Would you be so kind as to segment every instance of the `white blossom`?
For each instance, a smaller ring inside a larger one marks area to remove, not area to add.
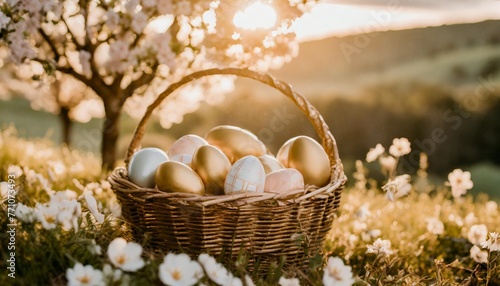
[[[487,239],[488,231],[486,225],[482,224],[477,224],[479,225],[472,225],[469,230],[467,237],[472,244],[479,245],[483,244],[486,240]]]
[[[53,203],[44,205],[40,204],[37,204],[36,209],[36,213],[38,221],[42,223],[42,227],[47,230],[54,229],[57,225],[57,217],[59,213],[59,207],[57,203]]]
[[[0,30],[5,29],[6,29],[11,20],[11,18],[6,15],[1,11],[0,12]]]
[[[493,252],[494,251],[500,251],[500,234],[496,232],[490,232],[488,238],[482,245],[483,248],[486,248]]]
[[[300,286],[300,284],[299,279],[295,278],[285,278],[283,275],[279,280],[278,282],[280,286]]]
[[[391,145],[389,149],[389,153],[395,157],[400,157],[410,153],[411,151],[411,144],[408,139],[403,137],[404,138],[396,138],[393,140],[393,144]]]
[[[144,260],[141,258],[142,250],[142,246],[134,242],[128,242],[122,238],[115,238],[108,247],[107,253],[109,258],[113,265],[125,271],[136,271],[144,266],[145,264]]]
[[[479,263],[487,263],[488,261],[488,252],[480,249],[477,245],[475,245],[471,248],[470,253],[470,257],[475,261]]]
[[[133,31],[138,34],[141,34],[146,26],[147,26],[149,18],[147,17],[149,16],[141,11],[135,14],[134,14],[132,22],[132,26],[131,26]]]
[[[203,271],[199,263],[192,260],[188,255],[183,253],[177,254],[169,253],[164,257],[164,261],[159,267],[159,275],[160,279],[164,284],[172,286],[188,286],[196,284],[201,277],[203,277]]]
[[[216,261],[213,257],[207,254],[200,254],[198,260],[205,270],[206,273],[210,280],[211,280],[219,285],[226,285],[233,277],[231,273],[221,264]]]
[[[25,205],[21,203],[18,203],[16,208],[15,213],[16,218],[17,218],[24,222],[31,223],[35,221],[36,219],[36,214],[34,209]]]
[[[467,190],[471,189],[473,187],[473,183],[471,179],[471,174],[467,171],[465,172],[460,169],[456,169],[448,175],[448,182],[447,182],[451,187],[452,195],[454,198],[458,198],[463,195],[466,194]]]
[[[95,269],[90,265],[83,266],[81,263],[76,263],[73,268],[68,268],[66,272],[66,277],[68,280],[68,285],[73,286],[98,286],[105,285],[103,279],[103,275],[101,271]]]
[[[372,162],[374,161],[381,155],[385,152],[385,149],[381,144],[377,144],[375,148],[371,148],[367,154],[366,157],[366,161],[368,162]]]
[[[87,206],[89,210],[92,214],[98,223],[103,223],[104,221],[104,215],[100,213],[97,207],[97,202],[95,198],[90,194],[85,194],[84,196]]]
[[[412,190],[412,186],[409,181],[411,177],[409,175],[405,174],[403,175],[397,176],[397,177],[391,180],[385,185],[381,188],[386,192],[386,198],[391,201],[393,201],[397,198],[399,198],[405,196]]]
[[[436,218],[431,218],[427,219],[427,228],[428,232],[429,232],[436,235],[440,235],[444,233],[444,225],[442,221],[440,219]]]
[[[392,156],[381,156],[379,159],[379,161],[382,171],[388,173],[386,174],[391,174],[396,169],[397,163],[397,159]]]
[[[393,251],[391,247],[391,242],[388,240],[383,240],[379,238],[371,245],[367,245],[367,249],[366,253],[373,253],[379,255],[379,254],[383,256],[388,256],[393,254]]]
[[[329,257],[326,267],[324,268],[323,283],[326,286],[350,286],[355,282],[353,276],[352,271],[350,266],[345,265],[341,259],[337,257]]]

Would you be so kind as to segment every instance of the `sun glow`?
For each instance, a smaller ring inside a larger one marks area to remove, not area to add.
[[[253,30],[260,29],[258,28],[267,29],[272,28],[276,23],[277,16],[275,10],[271,6],[264,4],[260,2],[256,2],[251,5],[247,7],[242,11],[237,12],[233,18],[233,22],[235,26],[242,29]]]

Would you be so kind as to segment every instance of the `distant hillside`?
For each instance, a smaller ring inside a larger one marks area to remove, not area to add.
[[[486,21],[481,23],[461,24],[396,31],[376,32],[367,34],[342,37],[334,37],[300,44],[299,56],[279,70],[271,71],[275,76],[292,84],[305,93],[329,93],[333,91],[350,91],[361,86],[379,81],[396,80],[410,80],[415,81],[431,79],[448,82],[453,85],[457,79],[463,83],[474,79],[483,69],[487,69],[490,61],[496,61],[500,64],[500,21]],[[493,66],[493,70],[498,68]]]

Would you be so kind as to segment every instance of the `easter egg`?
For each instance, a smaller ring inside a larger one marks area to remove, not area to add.
[[[206,141],[211,145],[218,147],[228,158],[233,163],[246,156],[251,155],[258,157],[264,155],[266,152],[266,147],[254,134],[247,130],[233,126],[224,125],[213,128],[209,131],[205,137]]]
[[[305,136],[298,136],[290,145],[288,155],[288,161],[286,167],[296,169],[303,175],[305,184],[314,185],[318,187],[323,187],[329,183],[331,174],[330,164],[328,156],[321,145],[312,138]]]
[[[275,171],[266,175],[264,191],[266,192],[281,193],[286,193],[297,190],[304,190],[304,180],[302,174],[298,170],[290,168]]]
[[[188,166],[182,163],[173,161],[168,161],[159,165],[156,171],[155,176],[156,184],[159,190],[166,192],[173,193],[178,192],[202,195],[205,193],[203,182],[196,172],[194,171]]]
[[[284,166],[287,166],[288,164],[288,158],[289,150],[291,143],[297,139],[299,137],[295,137],[286,141],[280,148],[276,156],[277,160]]]
[[[129,180],[137,185],[141,187],[150,188],[154,188],[155,184],[155,172],[158,166],[162,163],[168,160],[167,154],[162,150],[157,148],[143,148],[135,153],[132,157],[129,163],[127,168]]]
[[[266,174],[279,170],[284,169],[283,165],[274,157],[270,155],[264,155],[259,157],[258,157],[264,168]]]
[[[190,155],[192,156],[196,150],[200,147],[204,145],[208,145],[206,140],[199,136],[190,134],[183,136],[174,142],[168,151],[167,155],[171,158],[177,155],[184,154]]]
[[[258,158],[250,155],[242,158],[235,162],[229,171],[225,180],[224,189],[225,194],[246,193],[244,192],[255,193],[260,193],[264,192],[265,176],[264,168]]]
[[[206,145],[200,147],[195,152],[191,164],[192,169],[199,175],[203,182],[205,187],[206,193],[214,195],[224,195],[224,185],[225,179],[231,167],[231,163],[224,153],[214,146]]]
[[[192,154],[177,154],[171,157],[170,158],[171,161],[179,162],[187,165],[190,166],[192,162]]]

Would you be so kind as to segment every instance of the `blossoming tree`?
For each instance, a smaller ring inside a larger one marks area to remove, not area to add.
[[[154,0],[60,1],[7,0],[0,2],[0,27],[2,41],[8,46],[10,59],[19,67],[27,65],[41,67],[42,72],[35,77],[42,80],[60,73],[74,78],[92,90],[101,101],[105,116],[102,132],[102,165],[112,169],[116,158],[115,151],[119,134],[119,114],[124,110],[133,117],[140,117],[149,103],[153,101],[158,92],[184,75],[205,68],[231,66],[247,67],[263,71],[279,66],[297,54],[297,44],[291,27],[294,19],[302,15],[314,0],[290,1],[268,1],[264,3],[243,0],[227,1],[207,0],[185,1]],[[184,114],[196,110],[200,101],[217,102],[222,94],[232,87],[232,78],[215,77],[200,81],[178,93],[170,100],[165,102],[157,113],[164,128],[181,121]],[[253,5],[256,15],[245,15],[245,11],[251,11],[247,5]],[[259,12],[266,11],[267,20],[263,21]],[[91,104],[88,109],[96,109]]]

